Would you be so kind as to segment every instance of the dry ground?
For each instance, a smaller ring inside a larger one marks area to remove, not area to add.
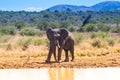
[[[68,67],[83,68],[89,68],[104,67],[120,67],[120,54],[118,54],[114,55],[110,54],[105,56],[100,56],[86,57],[88,56],[84,57],[86,56],[82,57],[76,57],[75,61],[73,62],[69,61],[71,62],[63,62],[59,63],[55,62],[54,61],[52,58],[51,63],[45,63],[46,56],[39,56],[37,57],[33,56],[35,57],[29,56],[16,56],[18,57],[14,56],[15,57],[10,56],[6,56],[2,57],[1,55],[0,60],[0,67],[1,69],[8,68],[35,68],[50,67]],[[62,57],[62,61],[64,58],[65,57]]]

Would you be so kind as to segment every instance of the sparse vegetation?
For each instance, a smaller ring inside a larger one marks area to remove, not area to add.
[[[24,35],[29,36],[33,36],[38,35],[40,31],[34,28],[30,27],[24,27],[26,28],[22,28],[20,32],[20,34],[24,36]]]
[[[15,35],[17,30],[16,29],[14,26],[7,26],[5,27],[0,27],[0,34],[4,34],[9,35],[10,34],[11,35]]]
[[[84,62],[84,59],[88,60],[88,63],[93,66],[95,65],[95,67],[97,62],[98,64],[96,65],[101,65],[102,63],[110,65],[111,64],[116,61],[113,60],[116,60],[120,65],[120,60],[118,55],[117,59],[115,55],[116,55],[120,54],[120,26],[120,11],[101,11],[97,12],[91,11],[84,11],[86,12],[79,11],[75,12],[70,10],[71,11],[66,11],[60,12],[56,10],[56,11],[51,12],[48,10],[49,11],[33,12],[27,12],[23,11],[17,12],[11,11],[5,12],[7,11],[0,11],[1,15],[0,16],[0,59],[0,69],[2,64],[2,66],[4,66],[9,67],[7,66],[12,66],[12,61],[9,59],[16,59],[14,60],[13,61],[13,66],[21,66],[19,67],[29,66],[34,63],[31,62],[33,61],[37,62],[42,60],[42,62],[44,61],[46,56],[47,56],[49,47],[49,42],[45,35],[45,31],[48,27],[57,28],[66,28],[73,33],[73,34],[75,41],[75,58],[76,56],[79,63],[79,64],[75,62],[74,66],[75,65],[79,66],[83,65],[80,63]],[[29,59],[32,60],[28,63],[29,64],[24,65],[19,62],[25,62],[25,60],[30,58],[28,57],[33,57]],[[109,63],[103,63],[105,59]],[[106,56],[110,56],[109,60],[108,58],[107,60]],[[87,64],[86,62],[83,66],[84,66],[88,65]],[[63,53],[62,56],[66,56]],[[91,16],[89,18],[88,14],[89,15]],[[91,64],[90,60],[91,61],[93,62]],[[10,64],[6,63],[10,62]],[[15,60],[16,63],[14,63]],[[19,63],[18,64],[18,65],[15,64]],[[113,64],[116,65],[116,63]],[[5,58],[5,63],[4,61]],[[24,59],[23,61],[21,60]]]
[[[17,35],[13,36],[9,35],[2,35],[0,38],[0,59],[1,61],[6,63],[7,61],[7,64],[3,65],[4,64],[0,62],[0,65],[2,65],[5,68],[14,68],[27,67],[34,66],[32,67],[38,66],[37,63],[35,65],[35,63],[33,64],[32,62],[44,62],[45,58],[46,59],[48,52],[48,44],[49,44],[47,39],[46,36],[40,36],[42,37],[36,36],[27,36]],[[79,66],[78,63],[80,64],[81,64],[81,61],[89,61],[89,59],[93,60],[94,56],[95,57],[94,61],[102,59],[104,60],[97,62],[94,63],[97,64],[100,66],[103,66],[98,64],[100,63],[98,62],[104,63],[105,59],[107,63],[109,60],[110,59],[106,60],[108,59],[102,56],[111,56],[111,59],[117,59],[117,63],[119,63],[118,60],[119,62],[118,58],[113,58],[120,53],[120,40],[118,34],[98,32],[91,33],[93,32],[85,33],[87,32],[83,33],[73,32],[73,34],[75,38],[75,56],[77,59],[77,61],[75,61],[75,64],[71,64],[71,62],[70,62],[64,64],[75,66]],[[88,65],[93,63],[89,62],[85,64]],[[40,67],[46,66],[44,65],[39,64]],[[63,56],[65,56],[63,51],[62,57]],[[104,66],[106,65],[111,66],[107,64],[106,64]],[[54,60],[53,57],[52,60]],[[28,62],[25,61],[29,60],[28,61]],[[64,65],[63,61],[61,64],[63,63]],[[52,65],[56,66],[53,64],[52,64]],[[2,67],[0,66],[0,67],[1,69]],[[102,38],[101,36],[102,33]],[[104,33],[104,38],[103,36]],[[46,65],[48,66],[47,63]],[[63,57],[62,59],[64,59]],[[70,54],[69,55],[70,57]],[[79,62],[80,60],[80,63]],[[11,64],[13,65],[10,65]],[[32,65],[29,65],[30,64]]]

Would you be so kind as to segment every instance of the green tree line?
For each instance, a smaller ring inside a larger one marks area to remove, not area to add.
[[[71,31],[81,31],[85,32],[100,31],[106,32],[107,31],[116,32],[120,32],[120,12],[119,10],[115,11],[98,11],[100,12],[94,11],[84,11],[86,12],[78,11],[73,11],[69,10],[65,11],[61,12],[63,11],[54,10],[56,11],[51,12],[49,10],[38,12],[15,11],[0,11],[0,32],[4,34],[14,34],[18,31],[20,31],[20,34],[23,35],[28,35],[29,32],[34,32],[29,34],[32,35],[40,33],[38,30],[43,31],[47,29],[48,27],[57,28],[66,28],[70,30]],[[86,20],[87,19],[89,20]]]

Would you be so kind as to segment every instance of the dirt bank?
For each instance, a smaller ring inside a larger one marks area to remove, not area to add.
[[[35,68],[50,67],[68,67],[83,68],[89,68],[104,67],[120,67],[120,54],[112,55],[113,54],[105,56],[102,56],[98,57],[100,56],[86,57],[76,57],[75,61],[73,62],[69,61],[71,62],[64,62],[58,63],[54,62],[54,60],[50,63],[45,63],[45,61],[46,57],[42,56],[44,57],[13,57],[15,58],[11,57],[0,57],[0,67],[1,69],[8,68]]]

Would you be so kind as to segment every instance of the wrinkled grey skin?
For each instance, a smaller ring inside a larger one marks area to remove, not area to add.
[[[69,50],[72,56],[72,60],[70,61],[74,61],[74,40],[70,34],[71,33],[67,30],[62,28],[63,29],[54,29],[48,28],[46,32],[48,38],[50,42],[50,47],[49,52],[47,57],[46,62],[50,62],[51,56],[53,53],[55,61],[61,62],[61,53],[64,48],[65,54],[65,60],[63,61],[68,62],[69,61],[68,52]],[[56,46],[58,49],[58,59],[56,59]]]

